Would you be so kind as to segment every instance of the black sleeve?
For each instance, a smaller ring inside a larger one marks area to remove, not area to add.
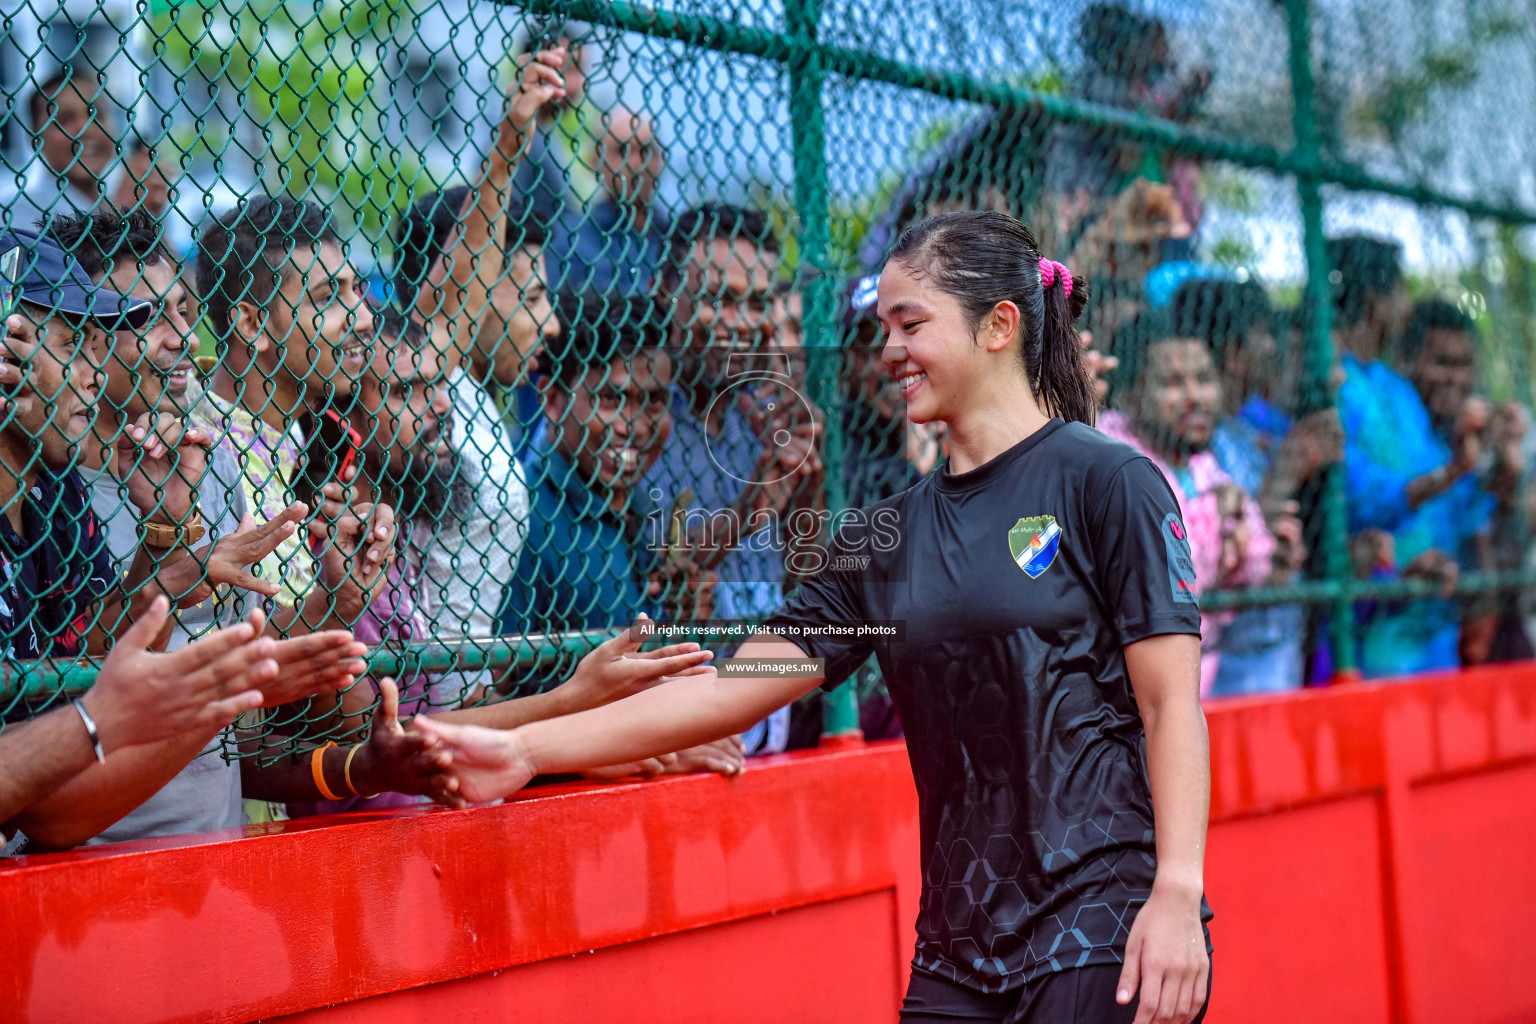
[[[1200,634],[1200,617],[1193,560],[1179,504],[1162,474],[1150,460],[1142,456],[1125,463],[1109,475],[1097,494],[1087,494],[1089,515],[1097,511],[1099,519],[1092,536],[1092,551],[1100,590],[1122,646],[1163,633]]]
[[[858,562],[852,559],[840,559],[838,554],[853,550],[864,550],[861,542],[849,537],[849,526],[837,534],[824,553],[827,560],[820,571],[808,573],[786,603],[768,618],[762,628],[778,633],[796,644],[810,657],[824,659],[826,674],[823,689],[830,690],[841,684],[868,659],[873,647],[868,640],[828,635],[820,629],[829,624],[855,624],[868,620],[867,609],[860,573],[845,567]]]

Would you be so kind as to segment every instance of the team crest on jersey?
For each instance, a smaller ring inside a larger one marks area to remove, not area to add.
[[[1061,530],[1053,516],[1038,516],[1020,519],[1010,530],[1008,536],[1009,551],[1018,567],[1032,578],[1038,578],[1052,565],[1058,554]]]

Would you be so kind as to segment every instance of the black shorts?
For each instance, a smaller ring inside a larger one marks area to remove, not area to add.
[[[901,1024],[952,1024],[957,1021],[981,1024],[1131,1024],[1138,1010],[1139,996],[1123,1007],[1115,1000],[1121,969],[1119,964],[1090,965],[1044,975],[1020,988],[1004,993],[985,994],[914,968],[900,1016]],[[1204,1006],[1194,1020],[1197,1024],[1205,1018]]]

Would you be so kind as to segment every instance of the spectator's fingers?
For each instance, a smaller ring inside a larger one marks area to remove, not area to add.
[[[146,650],[158,636],[167,622],[170,606],[168,598],[160,594],[154,598],[149,607],[124,633],[113,650],[120,646],[126,653]]]
[[[234,569],[226,573],[221,573],[215,576],[211,571],[214,562],[209,562],[210,581],[219,584],[228,585],[270,597],[276,596],[281,588],[277,581],[259,578],[244,570]],[[260,556],[250,561],[259,560]]]
[[[633,634],[639,632],[631,629],[624,629],[600,644],[593,652],[600,661],[614,660],[633,655],[645,640]]]
[[[240,537],[232,547],[230,554],[235,564],[248,566],[260,561],[277,550],[280,545],[295,534],[298,528],[296,523],[289,521],[269,523],[257,528],[246,535]]]
[[[743,767],[740,763],[717,751],[703,751],[699,753],[694,770],[702,770],[722,775],[731,776],[738,774]]]
[[[274,657],[287,668],[296,666],[313,658],[318,657],[333,662],[345,659],[359,659],[365,657],[367,652],[366,645],[354,639],[351,633],[345,630],[329,630],[277,641]]]
[[[262,687],[277,676],[279,665],[270,655],[272,642],[270,638],[261,638],[254,642],[228,651],[217,659],[183,676],[187,686],[200,693],[207,692],[211,699],[222,700],[230,695]]]
[[[383,677],[378,680],[380,703],[374,714],[374,730],[404,735],[398,721],[398,712],[399,692],[395,680],[389,677]],[[424,734],[416,734],[424,739]]]
[[[233,651],[253,642],[261,646],[257,650],[246,653],[245,658],[250,656],[271,657],[273,641],[260,637],[249,623],[241,622],[189,643],[170,655],[173,660],[169,664],[172,671],[187,674],[199,671]],[[124,642],[130,638],[125,635]],[[163,599],[157,598],[156,603]]]
[[[251,689],[222,700],[207,704],[199,717],[198,728],[204,728],[231,723],[245,713],[261,707],[265,702],[265,697],[259,689]]]
[[[1459,576],[1460,568],[1458,563],[1448,558],[1442,563],[1441,572],[1442,581],[1441,596],[1448,600],[1454,597],[1456,588],[1459,582]]]
[[[449,775],[434,780],[428,791],[428,795],[437,803],[451,809],[465,809],[470,806],[467,801],[457,793],[457,779]]]
[[[564,94],[564,79],[557,64],[551,63],[548,52],[540,53],[540,59],[529,63],[525,68],[523,74],[523,86],[524,90],[550,94],[557,93]]]
[[[564,40],[556,45],[537,52],[534,61],[547,65],[552,68],[559,68],[563,66],[567,58],[568,48]]]

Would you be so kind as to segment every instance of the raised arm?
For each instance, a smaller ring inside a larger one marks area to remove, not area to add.
[[[417,299],[416,312],[421,319],[453,340],[453,346],[462,356],[471,353],[475,335],[493,291],[507,270],[504,242],[508,224],[508,206],[516,167],[527,153],[539,109],[566,94],[561,72],[568,54],[564,46],[534,54],[523,67],[517,85],[509,97],[507,111],[484,162],[478,186],[467,195],[458,228],[446,246],[440,262],[431,271]]]
[[[581,771],[664,755],[738,733],[814,688],[821,678],[763,676],[720,678],[714,670],[674,679],[614,703],[580,713],[537,722],[506,732],[416,718],[419,729],[440,738],[452,756],[452,770],[461,798],[470,803],[486,803],[516,792],[535,775]],[[807,657],[801,647],[775,634],[759,631],[735,654],[735,659]]]

